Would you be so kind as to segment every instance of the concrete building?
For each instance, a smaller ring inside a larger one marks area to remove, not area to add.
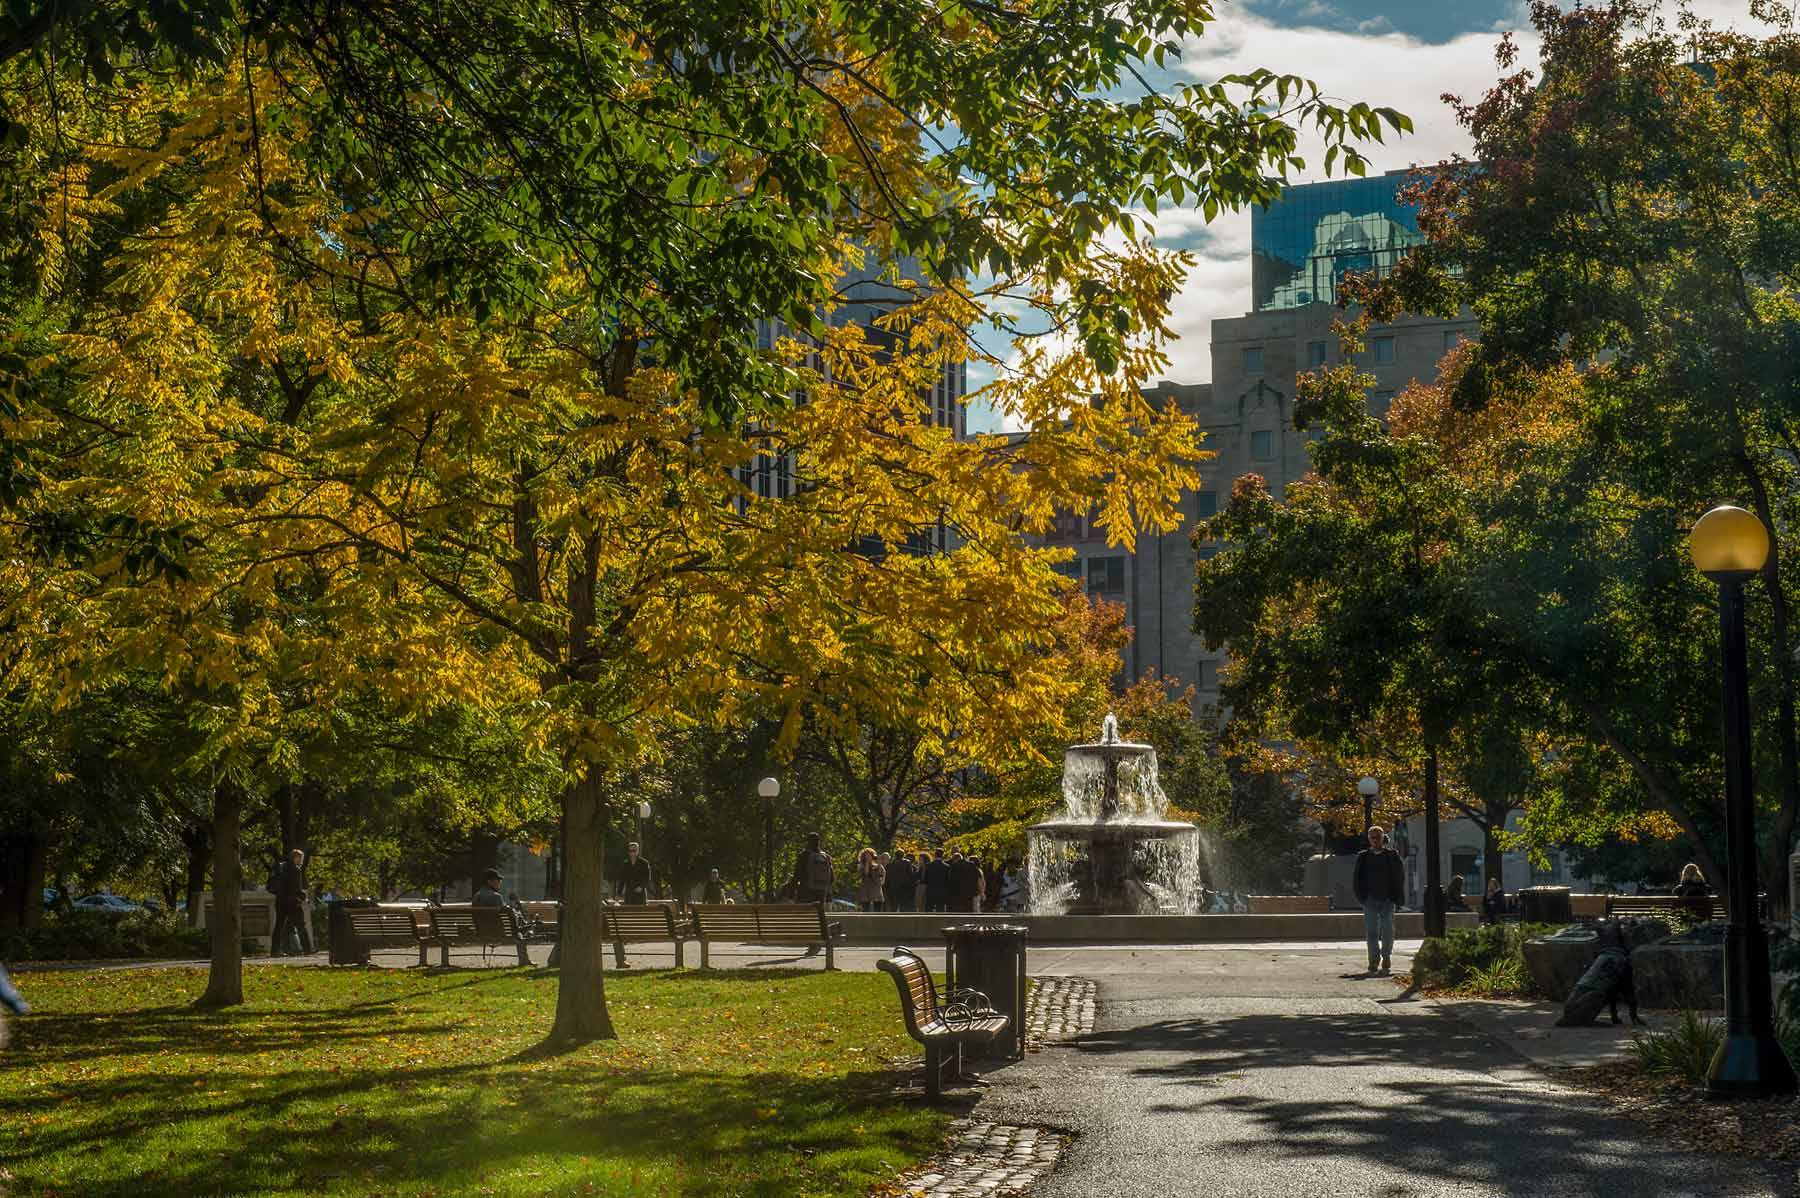
[[[1161,382],[1147,394],[1154,403],[1175,403],[1205,430],[1204,447],[1218,456],[1202,466],[1202,488],[1182,497],[1183,527],[1167,535],[1142,537],[1133,553],[1106,545],[1104,534],[1084,515],[1065,515],[1044,543],[1071,546],[1078,556],[1065,568],[1093,593],[1123,603],[1134,636],[1122,670],[1132,680],[1151,672],[1195,686],[1201,704],[1217,702],[1222,655],[1206,652],[1193,630],[1194,563],[1217,549],[1190,544],[1193,524],[1215,513],[1239,476],[1261,474],[1276,497],[1312,470],[1307,445],[1318,433],[1301,433],[1292,422],[1296,375],[1319,366],[1344,361],[1332,332],[1337,284],[1349,271],[1386,273],[1407,248],[1421,241],[1414,208],[1400,196],[1410,177],[1404,172],[1289,187],[1275,203],[1252,214],[1252,310],[1243,316],[1213,321],[1211,329],[1212,383]],[[1368,402],[1377,416],[1412,380],[1432,380],[1443,353],[1478,330],[1472,315],[1454,320],[1410,317],[1373,328],[1356,364],[1375,378]]]

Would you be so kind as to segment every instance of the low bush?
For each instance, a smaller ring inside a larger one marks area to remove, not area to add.
[[[1697,1086],[1705,1083],[1713,1058],[1724,1039],[1725,1031],[1724,1023],[1689,1008],[1683,1010],[1679,1022],[1664,1031],[1636,1033],[1632,1039],[1631,1051],[1640,1069],[1647,1074],[1674,1077]]]
[[[50,916],[37,928],[0,930],[0,961],[35,961],[99,959],[190,958],[207,956],[211,944],[207,931],[189,928],[176,917],[143,912],[115,915],[98,912],[79,911]]]
[[[1522,946],[1525,940],[1556,930],[1551,924],[1494,924],[1472,929],[1455,929],[1442,938],[1426,940],[1413,958],[1413,984],[1419,988],[1488,997],[1532,994],[1531,977],[1523,959]]]

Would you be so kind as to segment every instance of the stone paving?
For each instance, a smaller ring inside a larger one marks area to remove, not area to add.
[[[950,1145],[940,1157],[899,1180],[901,1194],[923,1198],[996,1198],[1001,1195],[1022,1194],[1054,1168],[1067,1139],[1049,1130],[962,1119],[953,1125]]]
[[[1036,978],[1027,1000],[1026,1035],[1028,1045],[1040,1045],[1073,1038],[1091,1032],[1095,1022],[1096,983],[1088,978],[1057,976]]]

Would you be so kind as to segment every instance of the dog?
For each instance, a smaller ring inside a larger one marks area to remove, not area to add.
[[[1566,1000],[1563,1013],[1556,1026],[1592,1026],[1602,1007],[1609,1006],[1612,1025],[1620,1025],[1619,1004],[1623,999],[1633,1026],[1643,1026],[1643,1021],[1639,1015],[1630,955],[1622,930],[1615,926],[1601,928],[1603,947],[1578,981]]]

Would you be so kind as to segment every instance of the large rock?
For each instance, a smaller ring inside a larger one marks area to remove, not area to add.
[[[1667,937],[1670,929],[1664,921],[1653,919],[1620,919],[1601,923],[1573,924],[1551,935],[1527,940],[1522,946],[1523,957],[1537,992],[1556,1002],[1564,1002],[1604,944],[1601,933],[1606,932],[1609,940],[1616,934],[1628,951]]]
[[[1632,951],[1634,983],[1640,1006],[1658,1008],[1708,1008],[1722,1006],[1724,990],[1723,947],[1727,923],[1715,921]]]

